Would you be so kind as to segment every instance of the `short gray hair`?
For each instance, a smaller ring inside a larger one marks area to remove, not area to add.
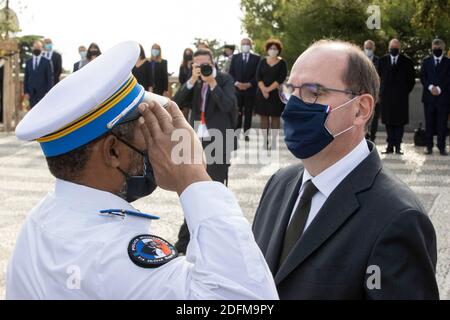
[[[441,47],[443,50],[445,47],[445,42],[443,40],[436,38],[438,39],[434,39],[432,42],[432,45],[435,45]]]

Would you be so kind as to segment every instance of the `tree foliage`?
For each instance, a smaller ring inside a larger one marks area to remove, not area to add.
[[[391,38],[398,37],[402,42],[404,52],[411,57],[418,64],[430,51],[432,39],[436,37],[442,38],[446,42],[450,41],[450,7],[449,0],[355,0],[351,1],[343,0],[241,0],[241,7],[244,13],[243,21],[243,28],[255,42],[257,52],[263,53],[264,43],[270,37],[280,38],[285,47],[283,55],[290,65],[313,41],[325,38],[341,39],[360,45],[367,39],[373,39],[377,45],[376,53],[383,56],[387,51],[388,43]],[[368,27],[366,22],[371,14],[367,9],[372,5],[378,5],[380,9],[380,28],[372,30]]]

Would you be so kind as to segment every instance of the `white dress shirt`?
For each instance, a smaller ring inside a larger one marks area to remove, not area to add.
[[[47,195],[30,213],[19,235],[7,270],[6,299],[229,299],[278,299],[273,277],[255,240],[248,222],[244,217],[234,195],[222,184],[215,182],[201,182],[190,185],[179,197],[191,235],[186,256],[179,257],[158,268],[142,268],[133,263],[128,255],[128,245],[134,237],[144,234],[151,234],[150,220],[128,215],[124,218],[99,215],[99,209],[114,209],[136,210],[130,204],[119,197],[110,193],[63,181],[57,180],[55,190]],[[79,280],[77,285],[73,280],[74,276]]]
[[[38,56],[33,55],[33,70],[36,70],[39,66],[42,55],[42,54]]]
[[[312,177],[310,173],[305,169],[303,174],[302,185],[299,191],[299,195],[297,199],[291,214],[291,220],[298,205],[306,183],[310,179],[319,191],[313,196],[311,203],[311,207],[304,231],[308,228],[322,207],[325,202],[338,185],[343,181],[345,177],[353,171],[370,153],[366,140],[364,138],[350,153],[330,167],[325,170],[315,177]]]
[[[439,62],[440,63],[442,60],[443,54],[439,57],[437,57],[433,55],[434,64],[435,68]],[[442,91],[440,87],[438,86],[436,86],[436,87],[438,91],[438,95],[440,95]],[[429,85],[428,89],[431,93],[432,91],[432,90],[434,86],[434,85],[430,84],[432,85]]]
[[[391,55],[390,54],[391,60],[391,65],[397,64],[398,59],[399,55],[395,56],[395,57]]]

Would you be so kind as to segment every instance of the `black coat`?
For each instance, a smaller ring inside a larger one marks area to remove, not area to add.
[[[55,86],[60,80],[60,77],[62,73],[63,69],[62,64],[62,56],[58,52],[54,51],[52,53],[51,59],[51,63],[53,74],[53,81]]]
[[[208,90],[205,112],[205,121],[208,129],[218,129],[223,135],[224,148],[227,142],[226,130],[236,128],[238,110],[236,97],[235,95],[234,82],[231,76],[222,72],[217,72],[216,80],[217,84],[216,88],[212,91]],[[189,90],[186,83],[181,87],[173,98],[178,105],[191,106],[190,122],[191,126],[195,128],[195,124],[200,121],[201,110],[201,94],[202,82],[197,82],[193,88]],[[228,150],[224,149],[224,151],[230,151],[225,155],[229,156],[231,149]]]
[[[438,68],[436,70],[434,56],[431,56],[424,59],[422,64],[421,71],[421,82],[423,86],[422,102],[427,104],[450,105],[450,59],[444,56],[441,61]],[[441,90],[441,94],[438,96],[433,96],[428,88],[431,85],[439,86]]]
[[[251,83],[252,86],[248,89],[244,91],[238,91],[239,93],[244,94],[250,94],[255,95],[257,87],[256,73],[258,65],[260,60],[260,56],[253,54],[249,54],[248,62],[245,64],[243,60],[243,53],[240,53],[233,56],[230,67],[229,73],[233,78],[235,82],[247,83]]]
[[[396,68],[391,66],[391,59],[390,55],[386,55],[379,59],[378,69],[381,80],[380,95],[380,100],[382,115],[382,122],[387,125],[405,125],[409,123],[409,93],[413,90],[415,83],[415,73],[413,63],[411,59],[404,55],[398,55]]]
[[[300,164],[282,169],[272,176],[265,188],[254,220],[253,227],[255,238],[263,253],[272,272],[281,299],[438,299],[439,295],[435,275],[437,257],[436,238],[434,228],[414,193],[390,172],[384,169],[374,144],[368,141],[371,151],[369,156],[342,181],[328,198],[291,253],[277,271],[277,266],[285,230],[302,182],[303,168]],[[369,266],[376,266],[380,268],[381,289],[369,289],[367,285],[370,276],[374,274]]]
[[[166,91],[168,91],[168,84],[169,86],[168,77],[168,67],[167,60],[164,60],[164,59],[159,62],[155,62],[154,64],[154,68],[151,66],[153,65],[151,61],[150,62],[150,67],[152,79],[151,83],[151,87],[153,87],[153,92],[157,94],[161,95]]]

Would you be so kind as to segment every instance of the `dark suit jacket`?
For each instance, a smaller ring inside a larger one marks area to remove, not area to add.
[[[30,95],[31,102],[38,100],[44,97],[47,92],[52,88],[53,84],[53,76],[51,64],[49,60],[43,57],[41,57],[39,65],[37,69],[33,71],[33,58],[29,59],[26,63],[24,79],[24,93]]]
[[[52,67],[54,84],[55,85],[60,81],[60,77],[63,69],[62,66],[62,55],[55,51],[53,51],[51,59],[51,63]]]
[[[166,91],[168,91],[168,67],[167,60],[164,60],[164,59],[160,62],[155,62],[154,67],[153,69],[152,66],[152,62],[150,62],[151,74],[152,76],[151,87],[153,87],[153,92],[157,94],[161,95]]]
[[[441,61],[439,66],[436,70],[434,56],[429,56],[423,60],[421,71],[421,81],[423,88],[422,102],[428,104],[450,105],[450,60],[448,57],[444,56]],[[428,88],[431,85],[439,86],[442,92],[439,96],[433,96]]]
[[[370,155],[342,181],[332,193],[291,253],[278,270],[277,266],[284,233],[302,181],[303,169],[302,165],[295,165],[279,170],[268,182],[263,193],[253,224],[255,237],[273,273],[281,299],[438,299],[438,289],[435,277],[435,269],[437,257],[435,232],[433,226],[413,192],[390,172],[383,168],[380,158],[373,143],[368,142],[371,150]],[[379,266],[381,273],[381,289],[369,289],[366,283],[375,272],[367,269],[371,266]]]
[[[218,129],[224,136],[224,145],[226,142],[226,129],[234,129],[236,125],[238,112],[237,103],[235,95],[234,82],[231,76],[222,72],[217,71],[217,75],[216,80],[218,84],[213,91],[208,90],[205,112],[205,121],[208,129]],[[187,82],[181,87],[173,98],[174,101],[179,105],[190,105],[191,107],[190,123],[194,128],[195,122],[200,122],[201,106],[201,94],[202,82],[197,82],[195,86],[190,90],[187,87]]]
[[[252,54],[250,53],[247,64],[244,63],[243,58],[243,52],[238,54],[234,55],[232,59],[229,73],[233,78],[235,82],[237,81],[243,83],[251,83],[252,87],[244,91],[239,91],[239,93],[246,93],[255,94],[257,88],[256,73],[260,58],[258,55]]]
[[[379,59],[378,70],[381,79],[380,92],[380,103],[382,107],[382,122],[387,125],[405,125],[409,123],[409,93],[413,90],[415,83],[415,72],[413,63],[411,59],[404,55],[401,54],[398,56],[396,68],[391,66],[391,59],[390,55],[386,55]]]

